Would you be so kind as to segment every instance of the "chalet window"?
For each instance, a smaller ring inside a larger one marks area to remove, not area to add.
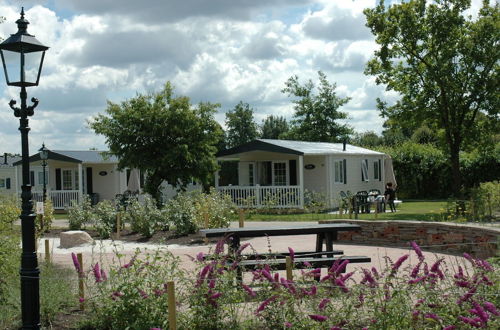
[[[287,179],[286,162],[274,162],[273,165],[273,173],[274,185],[279,186],[283,186],[287,185]]]
[[[43,181],[44,181],[43,179],[43,175],[44,175],[43,171],[39,171],[38,174],[38,185],[42,185],[44,184]],[[45,183],[47,186],[48,182],[48,173],[49,172],[45,171]]]
[[[5,179],[0,179],[0,188],[5,188]]]
[[[62,170],[62,190],[73,190],[73,171],[71,170]]]
[[[362,181],[369,181],[368,172],[368,161],[369,160],[365,159],[361,161],[361,177]]]
[[[345,166],[346,160],[344,159],[340,160],[335,160],[334,163],[334,183],[346,184],[346,168]]]
[[[249,181],[248,181],[250,186],[253,186],[254,184],[254,164],[252,163],[250,163],[248,167],[248,175]]]
[[[10,178],[6,178],[5,181],[5,185],[6,189],[11,189],[11,180]]]
[[[381,160],[379,159],[380,160],[375,160],[373,164],[374,164],[374,180],[382,181],[381,180]]]

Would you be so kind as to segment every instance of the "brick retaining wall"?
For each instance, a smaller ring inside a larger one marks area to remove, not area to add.
[[[466,252],[476,257],[485,258],[498,255],[500,229],[474,226],[467,226],[467,224],[457,224],[430,222],[410,221],[370,221],[360,220],[341,219],[337,220],[323,220],[318,223],[349,223],[361,225],[362,229],[360,232],[340,232],[338,238],[339,242],[345,243],[346,242],[382,246],[389,246],[408,247],[410,241],[414,241],[421,246],[423,250],[459,254]]]

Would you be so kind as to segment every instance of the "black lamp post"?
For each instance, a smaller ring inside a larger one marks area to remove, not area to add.
[[[45,146],[43,142],[42,146],[43,147],[39,149],[39,154],[41,161],[42,159],[43,177],[43,203],[45,203],[47,195],[46,192],[46,170],[47,162],[49,151]]]
[[[30,129],[28,125],[28,116],[32,116],[38,103],[37,98],[32,98],[33,105],[27,106],[26,102],[27,96],[26,87],[37,86],[39,81],[45,52],[48,48],[42,44],[32,35],[28,34],[27,27],[29,23],[24,17],[24,9],[22,9],[20,18],[16,22],[18,26],[18,31],[0,44],[0,51],[7,85],[21,87],[20,97],[21,103],[20,108],[15,107],[16,101],[12,99],[9,104],[15,116],[20,118],[21,145],[22,149],[22,210],[20,215],[22,232],[22,250],[20,276],[21,280],[21,295],[22,329],[40,329],[39,270],[37,256],[35,249],[35,213],[34,215],[30,179],[28,133]]]

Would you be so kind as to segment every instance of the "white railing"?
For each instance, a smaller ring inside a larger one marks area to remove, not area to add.
[[[220,186],[217,188],[219,192],[229,195],[234,203],[239,207],[256,208],[264,207],[277,208],[303,208],[303,196],[300,186],[257,186]]]
[[[61,190],[59,191],[47,191],[47,197],[51,199],[54,209],[64,209],[69,206],[70,206],[72,201],[79,202],[79,190]],[[33,197],[33,201],[42,202],[43,198],[43,192],[37,191],[32,192]]]

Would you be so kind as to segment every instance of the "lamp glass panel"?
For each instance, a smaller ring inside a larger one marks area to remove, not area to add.
[[[32,52],[30,53],[26,53],[24,54],[25,60],[25,78],[24,82],[37,83],[38,73],[40,66],[41,59],[43,52]]]
[[[7,82],[17,82],[21,81],[21,78],[20,73],[21,71],[20,66],[21,68],[20,62],[21,56],[19,53],[11,51],[6,50],[2,50],[3,56],[8,77],[6,77]]]

